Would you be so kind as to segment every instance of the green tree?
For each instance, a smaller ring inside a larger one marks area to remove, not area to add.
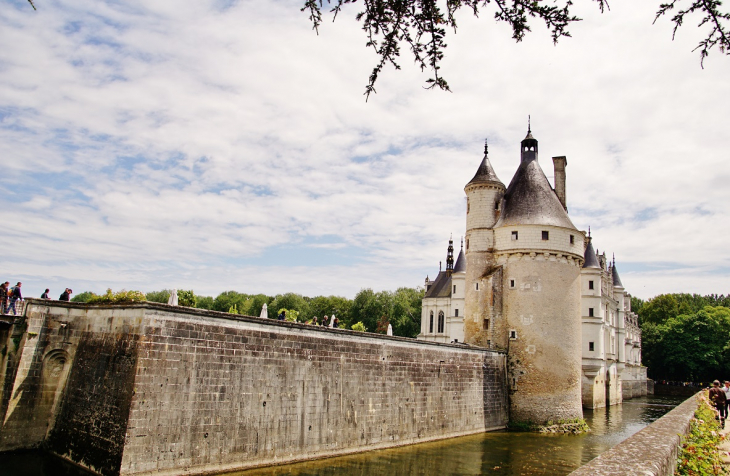
[[[298,314],[302,314],[304,316],[310,315],[309,310],[309,304],[305,298],[302,295],[294,293],[276,295],[271,303],[271,309],[284,309],[295,310]]]
[[[639,316],[642,323],[661,324],[665,322],[669,319],[679,315],[679,304],[674,296],[670,294],[664,294],[655,297],[649,300],[644,304],[639,312]]]
[[[232,290],[223,292],[216,297],[213,304],[213,309],[217,311],[226,312],[235,305],[238,310],[245,312],[247,310],[246,302],[249,296]]]
[[[352,300],[338,296],[317,296],[309,301],[308,314],[302,318],[309,321],[315,316],[320,320],[324,315],[330,318],[333,314],[338,318],[341,323],[349,322],[349,315],[352,304]]]
[[[723,307],[707,307],[693,314],[685,314],[669,319],[663,324],[646,326],[642,333],[642,347],[648,347],[642,355],[647,357],[651,377],[661,379],[699,381],[709,381],[727,374],[728,369],[727,362],[730,337],[730,309]]]
[[[78,294],[72,298],[71,298],[70,302],[76,302],[85,303],[89,301],[95,294],[91,292],[87,291]]]
[[[146,293],[146,300],[150,302],[167,303],[171,293],[171,290],[166,289],[159,291],[154,291]]]
[[[263,305],[267,303],[267,307],[271,302],[272,298],[266,295],[262,294],[253,295],[249,300],[247,311],[248,315],[256,317],[260,316]],[[269,315],[268,318],[275,318],[276,316]]]
[[[420,333],[420,325],[422,301],[426,291],[422,288],[413,288],[401,287],[394,292],[392,303],[392,312],[390,317],[390,321],[393,326],[393,334],[398,336],[415,338]]]
[[[193,290],[177,290],[178,298],[178,305],[186,307],[196,307],[196,297]]]
[[[367,38],[366,47],[372,48],[379,58],[370,75],[365,91],[366,98],[375,91],[375,84],[384,67],[389,64],[398,71],[401,52],[404,48],[409,50],[416,65],[422,70],[430,70],[431,76],[427,81],[427,89],[437,87],[448,92],[449,86],[440,71],[446,48],[447,27],[457,31],[456,12],[465,9],[476,16],[493,6],[495,20],[511,26],[513,39],[519,43],[531,29],[532,21],[544,22],[555,44],[561,37],[570,37],[569,26],[581,19],[572,14],[573,0],[558,0],[551,2],[540,0],[449,0],[445,2],[414,0],[380,0],[362,2],[363,10],[356,15]],[[720,12],[721,0],[671,0],[660,5],[654,20],[669,14],[674,25],[674,33],[689,18],[698,19],[699,26],[706,26],[707,32],[696,48],[701,54],[701,63],[715,46],[723,54],[730,55],[730,35],[727,31],[730,13]],[[308,13],[314,28],[317,32],[322,23],[323,0],[305,0],[302,10]],[[353,4],[357,0],[326,0],[327,6],[332,5],[333,21],[347,4]],[[602,13],[608,5],[607,0],[594,0]]]
[[[214,310],[214,299],[209,296],[202,296],[196,295],[196,307],[201,309]]]
[[[350,321],[346,323],[350,325],[355,322],[361,322],[369,329],[377,329],[377,323],[381,316],[390,316],[391,306],[391,295],[386,291],[375,293],[372,289],[368,288],[360,291],[355,297],[353,301],[350,313]]]

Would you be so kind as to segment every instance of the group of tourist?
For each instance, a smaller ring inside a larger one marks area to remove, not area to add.
[[[316,316],[311,319],[308,323],[312,325],[328,327],[334,328],[338,328],[339,324],[339,319],[333,315],[330,319],[326,314],[319,320]],[[286,320],[286,310],[282,310],[280,314],[277,316],[277,320],[283,321]]]
[[[718,413],[718,417],[721,421],[721,425],[724,429],[725,422],[728,414],[728,408],[730,405],[730,381],[725,381],[722,387],[719,380],[715,380],[712,387],[709,391],[709,396],[710,400],[714,405]]]
[[[13,315],[17,315],[17,311],[16,307],[18,302],[24,302],[21,291],[22,283],[18,281],[16,285],[11,287],[9,281],[0,284],[0,313],[7,315],[12,312]],[[59,300],[64,301],[70,301],[70,297],[73,292],[70,288],[66,288],[64,292],[60,295]],[[39,297],[42,299],[50,299],[49,295],[50,289],[45,289],[44,293]]]
[[[0,284],[0,310],[3,315],[10,314],[11,309],[13,315],[17,315],[16,306],[17,302],[23,300],[21,289],[22,283],[18,281],[16,285],[11,287],[9,281]]]

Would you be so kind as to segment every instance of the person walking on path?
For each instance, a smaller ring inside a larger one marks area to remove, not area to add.
[[[9,281],[4,283],[0,284],[0,313],[5,314],[7,313],[7,305],[8,291]]]
[[[50,299],[49,296],[49,289],[46,289],[42,295],[39,297],[42,299]]]
[[[60,295],[59,300],[62,301],[70,301],[70,294],[72,294],[72,290],[68,288],[66,288],[64,292]]]
[[[23,301],[21,290],[22,283],[18,282],[15,287],[13,287],[11,292],[9,295],[10,303],[8,309],[8,315],[11,308],[13,312],[13,316],[17,314],[16,307],[16,301]]]
[[[721,425],[724,429],[725,421],[725,416],[726,398],[725,393],[720,387],[720,383],[718,379],[713,382],[713,387],[709,391],[709,398],[719,413],[719,418],[721,422]]]
[[[728,416],[728,408],[730,405],[730,381],[726,380],[722,389],[725,393],[726,397],[725,412],[725,418],[729,417]]]

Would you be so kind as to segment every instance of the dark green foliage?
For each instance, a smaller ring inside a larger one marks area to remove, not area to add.
[[[416,337],[420,331],[421,305],[424,294],[422,289],[407,288],[403,287],[394,292],[384,291],[376,293],[371,289],[363,289],[358,293],[353,301],[348,325],[357,322],[362,322],[368,330],[378,330],[378,322],[382,320],[390,323],[393,327],[393,335],[405,337]]]
[[[247,309],[245,314],[256,317],[260,316],[263,305],[267,303],[267,307],[273,299],[263,294],[258,294],[250,297],[247,303]],[[271,311],[269,311],[269,318],[275,317],[277,316],[271,316]]]
[[[90,304],[109,304],[118,303],[141,302],[146,300],[145,294],[139,291],[130,290],[132,291],[122,290],[114,293],[109,287],[104,295],[93,295],[86,301]]]
[[[293,293],[279,294],[274,298],[270,305],[271,310],[275,310],[284,309],[297,311],[300,321],[310,315],[309,304],[308,300],[299,294]]]
[[[240,311],[246,311],[246,301],[249,295],[236,292],[237,291],[225,291],[216,297],[213,303],[213,310],[224,312],[228,312],[234,306]]]
[[[300,318],[306,321],[310,320],[316,316],[320,322],[323,316],[330,318],[334,314],[339,320],[342,323],[350,322],[350,311],[352,304],[352,300],[338,296],[319,296],[312,298],[309,302],[308,311],[307,315],[300,316]]]
[[[94,295],[94,293],[90,292],[86,291],[88,292],[83,292],[78,294],[69,300],[72,302],[76,302],[85,303],[89,301]]]
[[[154,291],[146,293],[146,300],[150,302],[167,303],[171,293],[171,291],[167,289],[159,291]]]
[[[201,309],[214,310],[214,299],[209,296],[200,296],[196,295],[196,307]]]
[[[730,308],[706,306],[703,310],[690,314],[684,314],[668,319],[662,324],[645,323],[642,328],[642,361],[649,369],[650,376],[656,379],[684,381],[708,381],[728,375],[728,367],[730,332]]]
[[[661,324],[671,317],[675,317],[681,314],[689,314],[698,312],[707,306],[717,307],[716,306],[730,307],[730,296],[716,295],[718,294],[702,296],[697,294],[680,293],[676,294],[665,294],[659,295],[647,301],[636,311],[639,315],[642,324],[646,323]],[[632,310],[634,302],[632,297]]]
[[[196,307],[196,297],[193,290],[177,290],[178,298],[178,305],[188,307]]]

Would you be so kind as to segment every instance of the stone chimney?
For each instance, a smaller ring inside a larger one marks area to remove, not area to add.
[[[564,156],[552,157],[554,165],[554,189],[561,203],[566,211],[567,213],[566,190],[566,174],[567,158]]]

